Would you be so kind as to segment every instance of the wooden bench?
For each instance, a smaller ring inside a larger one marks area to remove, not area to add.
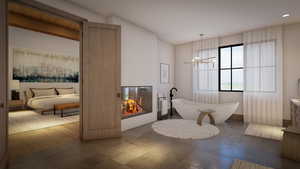
[[[54,105],[54,114],[56,114],[56,110],[60,110],[61,112],[61,117],[64,117],[64,110],[78,108],[80,107],[80,104],[78,103],[64,103],[62,104],[58,104]]]
[[[207,109],[209,110],[200,110],[199,109],[200,113],[197,120],[197,124],[201,126],[202,124],[202,122],[206,115],[207,116],[208,116],[210,120],[210,124],[215,125],[215,121],[213,116],[212,115],[213,112],[216,112],[213,110]]]

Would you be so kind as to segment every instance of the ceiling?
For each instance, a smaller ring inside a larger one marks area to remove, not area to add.
[[[300,21],[300,0],[83,0],[68,0],[76,4],[103,15],[108,16],[114,15],[124,18],[157,34],[162,39],[174,44],[179,44],[199,39],[200,38],[199,34],[204,33],[208,37],[214,37],[227,35],[261,27],[285,23],[291,23]],[[280,16],[285,13],[290,13],[291,17],[285,18]]]

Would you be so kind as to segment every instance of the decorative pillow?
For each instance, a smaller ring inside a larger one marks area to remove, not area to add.
[[[75,94],[73,93],[75,93],[74,88],[57,88],[55,89],[58,95]]]
[[[31,92],[32,92],[32,96],[34,97],[47,96],[53,95],[57,95],[57,94],[54,88],[30,88]]]
[[[24,92],[24,96],[28,98],[29,99],[33,97],[33,94],[31,90],[30,89],[25,91]]]
[[[23,97],[21,97],[25,100],[26,104],[29,100],[29,99],[33,98],[33,96],[31,90],[29,89],[30,90],[25,90],[23,93]]]

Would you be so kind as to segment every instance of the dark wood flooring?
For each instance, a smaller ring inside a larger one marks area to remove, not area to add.
[[[244,136],[243,133],[246,127],[241,122],[231,121],[226,124],[217,126],[222,130],[218,136],[204,140],[184,140],[171,138],[159,135],[151,129],[151,124],[124,132],[122,138],[101,140],[86,142],[80,142],[78,138],[78,123],[69,124],[60,126],[13,135],[9,136],[10,164],[10,168],[15,169],[230,169],[234,159],[241,159],[271,167],[278,169],[300,169],[300,163],[280,158],[280,142],[276,141],[247,136]]]

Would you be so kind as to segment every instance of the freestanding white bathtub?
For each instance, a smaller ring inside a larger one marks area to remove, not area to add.
[[[210,104],[196,103],[188,100],[182,99],[174,99],[173,101],[173,105],[174,107],[183,119],[190,120],[197,120],[198,117],[200,113],[200,110],[205,110],[210,109],[215,111],[215,112],[211,114],[213,115],[216,124],[224,123],[237,109],[239,105],[239,103],[234,103],[214,104]],[[204,120],[204,122],[209,122],[209,119],[210,118],[206,117],[202,120]]]

